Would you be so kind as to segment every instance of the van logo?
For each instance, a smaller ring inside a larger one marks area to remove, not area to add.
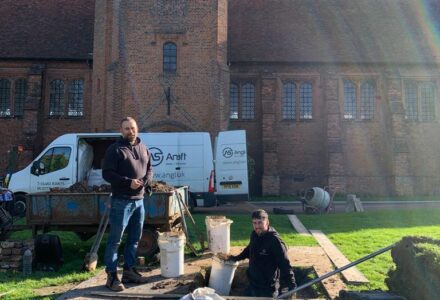
[[[231,147],[227,147],[223,149],[222,153],[225,158],[231,158],[233,155],[233,149],[229,148]]]
[[[164,158],[164,156],[162,150],[156,147],[152,147],[150,148],[149,149],[151,154],[152,162],[152,166],[155,167],[161,164]]]

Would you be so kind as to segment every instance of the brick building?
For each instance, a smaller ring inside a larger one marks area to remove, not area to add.
[[[77,0],[73,1],[5,0],[0,3],[0,130],[3,146],[0,150],[0,175],[17,162],[23,166],[56,136],[68,132],[117,130],[121,118],[127,114],[135,117],[143,131],[208,131],[212,133],[228,129],[247,129],[249,157],[255,162],[250,188],[254,194],[275,195],[291,194],[312,186],[328,186],[341,192],[381,195],[439,194],[440,170],[439,78],[440,46],[440,5],[433,1],[389,0],[158,0]],[[18,145],[24,146],[19,158],[13,155]]]

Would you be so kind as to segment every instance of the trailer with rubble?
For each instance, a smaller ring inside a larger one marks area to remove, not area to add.
[[[59,231],[70,231],[74,232],[79,236],[81,240],[86,240],[92,237],[96,232],[102,216],[106,212],[106,207],[110,194],[105,192],[89,193],[78,193],[51,192],[47,193],[32,193],[27,195],[26,227],[32,229],[34,238],[40,231],[45,232],[56,230]],[[152,196],[146,196],[144,199],[145,215],[145,220],[142,239],[139,244],[139,254],[147,256],[154,254],[158,249],[157,240],[158,232],[174,231],[181,230],[182,224],[182,206],[186,207],[188,199],[188,187],[184,186],[165,192],[154,192]]]

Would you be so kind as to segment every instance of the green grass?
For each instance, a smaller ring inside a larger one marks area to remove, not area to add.
[[[428,209],[398,210],[391,210],[360,213],[319,215],[298,215],[306,228],[322,230],[343,253],[349,260],[354,261],[381,248],[385,247],[408,235],[421,235],[440,239],[440,209],[436,208]],[[65,262],[59,272],[37,272],[28,277],[24,277],[19,273],[0,273],[0,293],[14,290],[1,299],[22,299],[37,298],[32,290],[44,287],[79,282],[92,276],[96,273],[84,273],[80,271],[85,254],[89,251],[93,238],[86,242],[80,241],[75,234],[68,232],[52,232],[60,236],[62,243]],[[384,283],[389,268],[394,266],[389,251],[358,265],[359,270],[364,273],[370,281],[369,286],[350,286],[351,290],[374,289],[387,289]],[[285,242],[290,246],[316,246],[317,244],[313,238],[300,236],[295,232],[286,216],[282,215],[270,215],[271,225],[276,228]],[[226,216],[234,221],[231,227],[231,246],[244,246],[248,244],[252,226],[249,214],[235,215]],[[198,230],[205,235],[205,214],[193,214],[196,221]],[[27,239],[31,237],[30,231],[23,231],[12,234],[11,239]],[[105,239],[105,236],[99,254],[99,265],[101,269]],[[191,240],[197,246],[193,227],[189,225]],[[186,222],[190,222],[188,217]]]
[[[85,254],[89,252],[93,239],[85,242],[80,241],[78,237],[73,233],[69,232],[52,232],[49,234],[56,234],[60,236],[63,249],[64,263],[58,272],[44,272],[38,271],[29,276],[24,276],[20,273],[0,273],[0,294],[10,291],[13,291],[0,298],[3,299],[52,299],[49,297],[37,297],[33,290],[44,287],[63,285],[69,283],[74,283],[83,281],[95,275],[97,271],[91,273],[83,272],[81,270],[82,265]],[[29,230],[12,233],[9,240],[25,240],[31,238],[31,232]],[[103,247],[101,246],[99,257],[101,260],[103,256]]]
[[[414,235],[425,236],[440,239],[440,208],[434,208],[426,209],[421,208],[410,210],[388,210],[380,212],[374,212],[320,215],[299,215],[300,219],[308,229],[322,230],[350,261],[354,261],[375,251],[399,241],[403,236]],[[388,269],[395,267],[389,251],[363,263],[357,266],[371,282],[367,285],[349,286],[353,290],[376,289],[388,290],[383,280],[387,277]],[[290,246],[312,246],[317,244],[313,238],[300,236],[295,232],[286,216],[280,215],[270,215],[271,225],[276,228],[285,242]],[[252,228],[249,215],[231,215],[227,217],[235,221],[231,226],[231,245],[236,246],[247,245]],[[205,231],[204,221],[205,215],[195,215],[197,224]]]
[[[415,196],[375,196],[357,195],[357,197],[360,197],[361,201],[440,201],[440,195],[433,195],[429,196],[425,195]],[[285,195],[283,196],[267,196],[257,197],[255,196],[251,197],[250,201],[261,202],[274,202],[281,201],[279,202],[287,201],[285,202],[301,201],[299,196],[289,195]],[[336,194],[334,201],[346,201],[346,195]]]
[[[425,209],[404,210],[390,210],[379,212],[373,212],[342,214],[320,215],[301,215],[300,218],[304,225],[309,229],[317,229],[322,230],[350,261],[354,261],[377,250],[392,244],[400,239],[404,236],[412,235],[425,236],[440,239],[440,209],[436,208]],[[387,277],[388,270],[394,265],[389,251],[372,259],[362,263],[357,266],[360,271],[370,280],[369,286],[351,286],[350,288],[354,290],[359,290],[367,288],[388,290],[383,280]]]

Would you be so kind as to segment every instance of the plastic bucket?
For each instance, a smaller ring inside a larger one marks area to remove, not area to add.
[[[184,274],[184,246],[186,240],[184,234],[181,234],[173,232],[166,232],[164,233],[160,233],[158,239],[158,243],[160,250],[160,259],[161,275],[164,277],[177,277]]]
[[[207,231],[208,241],[209,245],[209,249],[214,253],[223,253],[227,254],[230,250],[230,226],[233,222],[233,221],[224,217],[222,218],[214,218],[207,216],[205,220]]]
[[[212,257],[212,265],[209,282],[208,286],[214,289],[217,294],[225,296],[229,295],[236,268],[238,267],[238,262],[223,261],[217,257]]]
[[[330,201],[330,196],[328,192],[321,188],[317,187],[312,187],[314,188],[310,189],[306,192],[305,199],[308,205],[312,207],[314,207],[321,211],[325,210],[328,206]]]

